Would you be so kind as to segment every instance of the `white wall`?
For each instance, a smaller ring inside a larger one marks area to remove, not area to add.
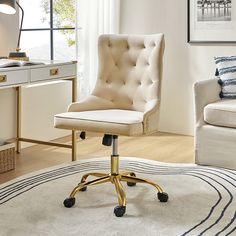
[[[187,43],[187,0],[121,0],[121,22],[120,29],[121,33],[133,34],[148,34],[162,32],[165,34],[166,43],[164,73],[161,111],[160,128],[161,131],[185,134],[193,134],[194,122],[193,95],[192,86],[195,81],[208,79],[214,76],[215,69],[213,57],[219,55],[236,55],[236,45],[191,45]]]
[[[71,100],[71,86],[70,82],[63,82],[48,85],[31,87],[23,89],[22,124],[22,132],[24,137],[49,140],[69,134],[68,131],[53,129],[53,116],[54,114],[66,111],[67,107]],[[14,89],[0,89],[0,138],[8,139],[9,138],[15,137],[16,120],[15,103],[16,98]],[[11,51],[15,50],[18,32],[18,15],[6,15],[0,13],[0,56],[7,55]]]

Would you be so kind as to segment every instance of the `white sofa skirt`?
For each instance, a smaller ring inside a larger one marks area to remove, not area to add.
[[[196,128],[195,133],[196,131],[195,138],[195,160],[197,164],[205,165],[209,165],[227,168],[236,169],[236,128],[230,128],[208,125],[207,124]]]

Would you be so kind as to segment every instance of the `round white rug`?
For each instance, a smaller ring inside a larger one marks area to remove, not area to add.
[[[63,206],[63,201],[69,194],[85,172],[94,171],[109,171],[109,158],[99,158],[66,164],[27,175],[0,186],[0,236],[65,236],[69,235],[84,236],[94,235],[111,236],[133,236],[144,235],[153,236],[200,235],[236,235],[236,171],[192,165],[165,164],[153,161],[136,158],[121,158],[121,168],[135,171],[138,176],[150,179],[160,184],[169,195],[169,201],[165,203],[160,203],[156,196],[156,191],[152,186],[138,184],[134,187],[129,187],[124,184],[127,197],[127,204],[126,215],[120,218],[114,217],[113,208],[118,204],[114,187],[111,183],[90,187],[87,192],[80,192],[77,196],[75,207],[68,209]]]

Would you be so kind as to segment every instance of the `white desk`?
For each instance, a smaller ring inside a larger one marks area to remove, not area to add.
[[[27,142],[54,146],[68,148],[72,149],[72,160],[76,160],[76,136],[75,131],[72,131],[72,145],[63,144],[59,143],[42,141],[22,137],[21,132],[21,109],[22,101],[21,97],[22,93],[21,87],[24,86],[37,83],[44,83],[59,80],[67,80],[72,82],[72,102],[75,102],[77,99],[77,62],[75,61],[68,62],[50,61],[43,61],[46,65],[41,65],[18,67],[0,68],[0,89],[8,88],[11,87],[16,89],[17,97],[17,110],[16,125],[17,129],[16,136],[16,152],[20,153],[21,146],[21,142]]]

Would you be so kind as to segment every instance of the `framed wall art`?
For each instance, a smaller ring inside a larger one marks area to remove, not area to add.
[[[187,39],[189,43],[236,43],[236,1],[230,0],[188,0],[188,39]]]

